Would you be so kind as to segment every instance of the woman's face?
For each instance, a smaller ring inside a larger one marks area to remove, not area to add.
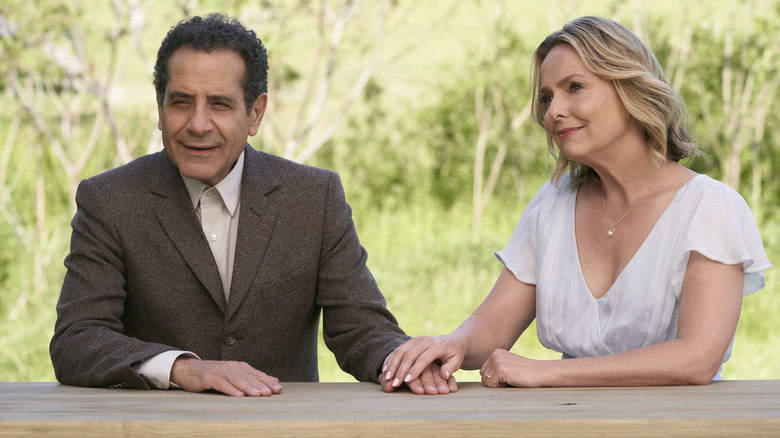
[[[641,129],[625,108],[612,82],[601,77],[589,70],[575,50],[566,44],[559,44],[549,51],[540,68],[541,85],[539,97],[544,107],[544,124],[547,131],[552,137],[563,155],[569,160],[578,162],[592,167],[594,163],[612,160],[622,151],[627,150],[624,146],[629,142],[643,141]]]

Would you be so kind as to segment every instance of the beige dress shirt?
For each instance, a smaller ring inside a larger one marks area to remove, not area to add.
[[[242,153],[230,173],[214,186],[209,186],[199,181],[182,176],[207,240],[210,246],[222,280],[224,295],[228,301],[233,268],[239,217],[241,184],[244,164],[244,153]],[[166,389],[173,386],[170,382],[170,374],[173,363],[181,354],[198,358],[193,352],[171,350],[160,354],[138,364],[138,370],[153,388]]]

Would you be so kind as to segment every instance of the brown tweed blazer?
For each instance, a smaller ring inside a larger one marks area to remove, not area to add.
[[[49,350],[57,378],[61,383],[84,386],[148,388],[147,382],[130,366],[171,349],[187,350],[209,360],[240,360],[283,381],[317,381],[317,331],[322,312],[324,338],[342,368],[361,381],[375,381],[385,356],[408,338],[398,326],[366,265],[367,254],[358,239],[340,181],[336,173],[296,163],[246,147],[241,193],[241,206],[233,276],[229,302],[225,300],[217,267],[179,173],[164,151],[145,156],[128,164],[80,182],[76,198],[78,209],[72,221],[71,251],[65,259],[67,270],[57,308],[58,317]]]

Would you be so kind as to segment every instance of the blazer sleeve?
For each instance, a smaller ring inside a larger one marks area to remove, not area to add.
[[[81,386],[104,387],[124,387],[150,389],[145,379],[133,369],[132,365],[172,348],[164,345],[144,342],[123,334],[122,316],[126,299],[125,282],[126,269],[123,260],[121,241],[111,214],[112,197],[104,196],[105,189],[89,179],[81,182],[76,195],[77,211],[72,221],[71,249],[65,260],[67,270],[57,307],[57,318],[54,334],[50,344],[50,353],[56,377],[61,383]]]
[[[342,369],[361,381],[378,381],[378,375],[386,357],[398,346],[410,338],[398,326],[396,320],[387,308],[385,300],[367,266],[367,252],[360,244],[352,218],[352,212],[345,199],[343,187],[337,174],[332,174],[328,186],[320,261],[317,285],[317,303],[323,310],[323,336],[326,344],[332,351]]]

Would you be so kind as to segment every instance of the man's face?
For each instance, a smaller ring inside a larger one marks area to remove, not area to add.
[[[263,93],[254,103],[251,110],[247,113],[241,84],[246,73],[243,58],[236,52],[231,50],[199,51],[188,48],[180,48],[174,52],[168,61],[169,80],[162,100],[158,99],[158,127],[162,132],[163,145],[170,159],[183,175],[212,186],[222,180],[230,171],[245,147],[248,136],[254,136],[257,132],[266,107],[267,95]]]

